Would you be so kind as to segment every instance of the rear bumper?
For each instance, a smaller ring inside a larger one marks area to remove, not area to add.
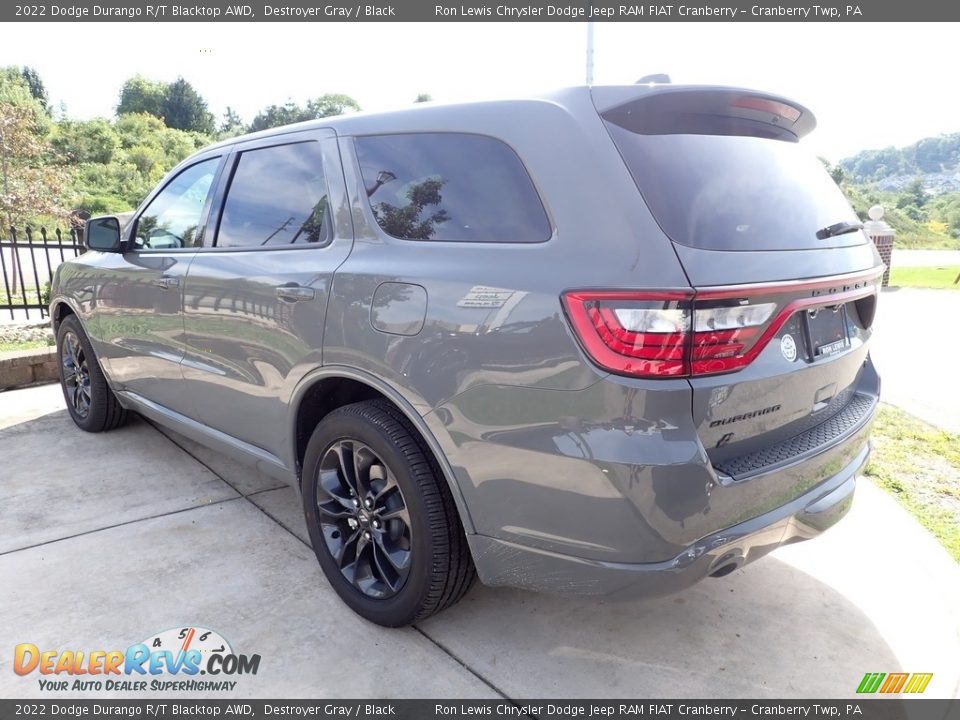
[[[856,457],[840,471],[808,492],[764,514],[702,538],[669,560],[655,563],[619,563],[585,559],[552,552],[481,535],[468,536],[480,579],[486,585],[504,585],[539,591],[578,595],[610,595],[625,597],[660,595],[680,591],[712,574],[723,574],[763,556],[780,546],[814,537],[839,521],[851,507],[856,480],[868,460],[870,448],[865,444]]]

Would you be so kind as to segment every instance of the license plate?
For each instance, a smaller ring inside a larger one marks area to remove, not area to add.
[[[841,352],[850,346],[846,322],[845,311],[842,307],[835,311],[829,308],[820,309],[814,313],[808,312],[806,318],[812,352],[814,359]]]

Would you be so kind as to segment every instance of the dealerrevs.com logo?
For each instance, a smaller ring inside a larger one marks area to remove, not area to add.
[[[223,637],[214,631],[198,627],[168,629],[122,650],[42,650],[33,643],[22,643],[15,646],[13,668],[16,674],[26,677],[37,672],[40,691],[104,691],[108,692],[177,691],[233,691],[238,681],[230,678],[240,675],[254,675],[258,672],[261,658],[259,654],[237,654]]]

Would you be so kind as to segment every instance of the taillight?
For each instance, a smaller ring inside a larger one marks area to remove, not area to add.
[[[692,342],[690,372],[694,375],[728,372],[744,366],[750,362],[749,351],[755,346],[761,335],[761,331],[776,309],[776,303],[765,303],[751,304],[745,299],[694,302],[694,327]]]
[[[872,297],[876,294],[875,281],[882,269],[810,281],[690,290],[647,291],[569,291],[562,296],[566,313],[583,348],[595,363],[611,372],[640,377],[676,377],[706,375],[736,371],[751,363],[794,312],[805,307],[840,304]],[[777,296],[809,289],[813,294],[788,301],[776,301]],[[850,283],[822,296],[821,291],[842,281]]]
[[[646,377],[682,376],[688,373],[687,352],[690,324],[690,294],[685,291],[646,293],[605,292],[604,291],[567,292],[563,297],[568,315],[580,340],[589,356],[600,366],[617,373]]]

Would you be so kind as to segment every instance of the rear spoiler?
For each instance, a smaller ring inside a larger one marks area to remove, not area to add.
[[[604,119],[632,132],[643,134],[683,134],[753,135],[794,141],[810,133],[816,127],[816,119],[811,111],[798,103],[780,96],[744,89],[721,87],[657,85],[634,86],[591,87],[594,106]]]

